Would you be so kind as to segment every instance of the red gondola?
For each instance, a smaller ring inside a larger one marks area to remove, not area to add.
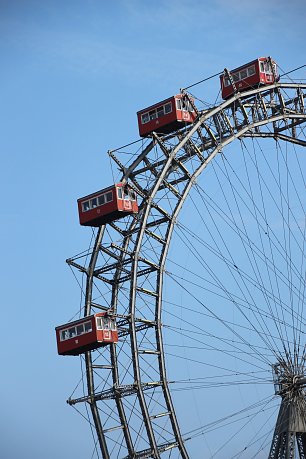
[[[193,123],[196,117],[196,113],[193,108],[189,100],[183,94],[179,94],[137,112],[139,131],[140,136],[144,137],[153,132],[162,133],[167,134],[183,127],[184,125]]]
[[[105,346],[109,344],[118,342],[118,334],[115,319],[108,316],[106,312],[102,312],[86,317],[82,319],[59,326],[55,328],[57,341],[58,355],[78,355],[87,351],[96,349]]]
[[[237,90],[241,92],[264,85],[268,85],[273,83],[279,79],[277,71],[277,65],[274,61],[267,57],[261,57],[238,68],[231,70],[230,73]],[[228,75],[224,72],[220,77],[222,96],[223,99],[227,99],[233,95],[235,91]],[[273,69],[271,66],[272,62]]]
[[[134,213],[138,213],[138,207],[135,193],[127,184],[119,183],[84,197],[78,199],[78,206],[80,225],[87,226],[97,227]]]

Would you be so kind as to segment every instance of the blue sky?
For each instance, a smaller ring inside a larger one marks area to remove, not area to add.
[[[2,206],[0,232],[2,249],[1,277],[3,314],[0,391],[2,402],[0,456],[6,459],[28,459],[79,458],[90,457],[91,439],[86,424],[64,403],[79,375],[78,365],[56,355],[53,327],[72,317],[79,305],[79,292],[64,259],[88,247],[90,232],[78,225],[76,198],[114,182],[107,151],[137,139],[136,111],[177,92],[179,88],[221,71],[225,66],[233,68],[262,55],[272,55],[284,72],[305,64],[305,23],[306,3],[301,0],[242,1],[208,0],[158,0],[154,2],[135,0],[120,1],[76,0],[0,0],[0,54],[1,62],[0,85],[0,137]],[[207,91],[203,86],[203,99],[214,100],[218,93],[218,80]]]

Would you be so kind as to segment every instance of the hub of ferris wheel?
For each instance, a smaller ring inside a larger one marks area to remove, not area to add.
[[[305,397],[306,393],[306,378],[304,372],[304,365],[297,366],[289,359],[283,360],[272,366],[275,394],[281,397],[281,402],[269,456],[269,459],[306,459],[306,401]]]

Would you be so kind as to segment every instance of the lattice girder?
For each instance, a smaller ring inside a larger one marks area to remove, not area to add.
[[[178,215],[189,192],[197,178],[217,154],[233,141],[247,137],[272,137],[300,143],[298,127],[305,125],[306,119],[304,104],[306,85],[277,83],[273,85],[244,93],[242,98],[238,94],[220,105],[200,113],[191,127],[167,136],[154,135],[130,164],[125,167],[119,153],[109,152],[121,171],[123,180],[128,180],[142,199],[138,216],[108,226],[107,235],[103,227],[99,229],[94,247],[84,258],[69,259],[69,264],[85,274],[87,278],[85,306],[87,316],[101,304],[94,297],[102,296],[101,307],[108,307],[113,314],[123,318],[119,332],[122,342],[103,351],[104,364],[100,367],[91,360],[95,354],[86,355],[88,394],[75,400],[90,404],[103,458],[108,459],[110,448],[106,441],[105,432],[109,435],[112,429],[107,418],[112,418],[113,425],[117,425],[123,436],[113,440],[108,438],[110,444],[120,443],[117,453],[126,458],[159,457],[171,448],[177,448],[182,458],[187,459],[188,455],[175,413],[169,388],[163,349],[162,322],[162,297],[164,268],[171,238]],[[282,457],[276,455],[284,441],[282,433],[278,432],[279,441],[274,438],[273,458]],[[297,440],[303,458],[305,441],[304,433]],[[139,325],[138,318],[143,318],[148,324]],[[159,418],[166,420],[166,424],[155,424]],[[115,408],[110,408],[110,402],[115,402]],[[162,428],[166,438],[162,441]],[[127,400],[133,397],[133,405]],[[98,402],[104,407],[98,410]]]

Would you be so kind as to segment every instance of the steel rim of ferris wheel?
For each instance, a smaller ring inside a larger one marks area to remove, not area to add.
[[[189,457],[185,444],[187,435],[181,431],[174,407],[166,367],[163,338],[162,308],[165,267],[171,238],[182,206],[198,178],[215,157],[223,155],[223,150],[235,140],[271,138],[304,147],[303,128],[306,121],[304,103],[306,84],[278,83],[244,93],[242,99],[239,93],[216,107],[200,111],[193,125],[169,135],[154,135],[141,148],[130,156],[123,150],[123,157],[128,157],[128,163],[124,163],[118,151],[109,153],[123,176],[142,199],[139,214],[125,222],[117,222],[98,228],[94,243],[87,253],[67,260],[68,264],[83,273],[86,279],[86,288],[82,288],[85,299],[84,315],[110,308],[117,321],[121,344],[111,345],[102,352],[86,353],[84,360],[87,387],[81,397],[72,396],[67,402],[77,409],[83,403],[91,412],[90,426],[96,433],[96,455],[101,454],[104,459],[115,457],[137,458],[169,456]],[[295,336],[295,346],[292,353],[286,338],[283,354],[274,354],[273,371],[276,396],[282,400],[274,432],[270,439],[269,458],[304,458],[306,454],[306,425],[303,417],[306,411],[304,396],[304,352],[298,352],[296,342],[300,338]],[[301,310],[292,312],[293,322],[303,323]],[[201,435],[201,428],[194,434]]]

